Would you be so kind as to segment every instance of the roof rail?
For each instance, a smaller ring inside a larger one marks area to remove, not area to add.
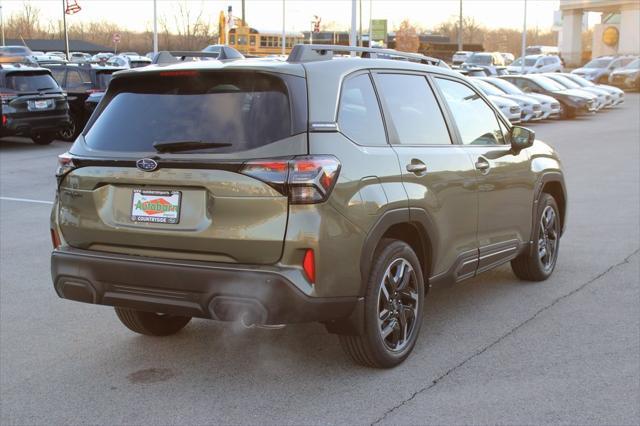
[[[297,44],[293,48],[286,62],[297,63],[330,60],[333,58],[335,52],[360,53],[360,57],[365,58],[370,58],[404,60],[431,65],[448,67],[439,59],[420,54],[403,52],[392,49],[362,47],[338,45]]]

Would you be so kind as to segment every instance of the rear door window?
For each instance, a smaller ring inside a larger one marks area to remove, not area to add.
[[[74,69],[68,69],[67,74],[66,85],[66,89],[71,90],[84,90],[87,86],[90,87],[91,83],[90,75],[82,70]]]
[[[306,130],[306,87],[304,78],[252,72],[209,72],[181,71],[177,72],[163,72],[113,81],[99,115],[86,131],[85,140],[90,147],[100,150],[134,152],[154,152],[154,142],[177,142],[188,141],[229,144],[228,146],[200,150],[196,152],[228,153],[253,149],[288,137]]]
[[[378,102],[369,74],[361,74],[345,81],[342,91],[338,116],[338,123],[341,132],[357,143],[363,145],[387,145],[386,135]]]
[[[451,144],[450,136],[440,108],[431,89],[424,76],[403,74],[378,74],[376,80],[382,97],[388,110],[400,143],[404,145],[416,145]]]

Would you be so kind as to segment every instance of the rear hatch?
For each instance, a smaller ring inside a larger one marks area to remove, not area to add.
[[[21,71],[6,72],[2,86],[3,114],[10,114],[16,118],[21,118],[39,116],[44,117],[50,115],[57,115],[66,112],[67,106],[66,100],[60,87],[51,75],[49,71],[43,70],[35,70]]]
[[[70,246],[86,249],[170,258],[242,263],[267,264],[277,262],[281,255],[288,215],[288,198],[278,187],[278,179],[260,180],[243,172],[251,159],[272,159],[276,162],[307,153],[306,85],[303,76],[239,70],[230,71],[159,71],[127,74],[113,79],[103,101],[70,152],[75,167],[60,180],[58,219],[62,235]]]

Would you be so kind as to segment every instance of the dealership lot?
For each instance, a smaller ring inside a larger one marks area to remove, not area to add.
[[[187,424],[432,423],[594,423],[623,424],[638,423],[640,330],[639,325],[639,175],[640,95],[632,92],[621,107],[573,120],[530,124],[540,138],[555,146],[563,159],[569,193],[568,231],[562,240],[558,267],[550,280],[540,283],[518,282],[507,265],[451,288],[436,289],[429,295],[425,322],[414,354],[402,365],[386,372],[354,366],[341,352],[337,339],[317,324],[289,326],[280,330],[245,329],[237,325],[195,320],[181,333],[164,339],[134,335],[120,324],[112,309],[64,301],[55,296],[49,277],[49,202],[53,198],[55,157],[70,146],[60,141],[44,148],[16,138],[0,141],[0,406],[2,424],[36,424],[83,423]]]

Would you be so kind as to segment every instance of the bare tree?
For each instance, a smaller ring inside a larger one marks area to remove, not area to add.
[[[405,20],[401,22],[399,29],[396,31],[395,42],[395,48],[398,50],[408,52],[417,52],[420,46],[420,42],[416,28],[410,24],[409,20]]]

